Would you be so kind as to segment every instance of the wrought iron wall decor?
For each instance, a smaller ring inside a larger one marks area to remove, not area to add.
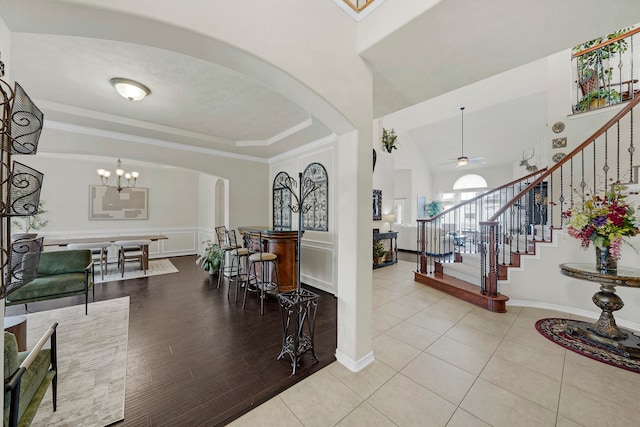
[[[29,216],[37,214],[43,174],[18,162],[12,162],[11,155],[36,155],[39,138],[43,125],[43,115],[19,84],[15,83],[14,89],[4,80],[0,79],[0,107],[2,111],[0,119],[0,273],[0,298],[4,298],[11,293],[33,280],[36,274],[42,245],[42,238],[25,240],[11,241],[11,216]],[[0,71],[0,77],[4,76]]]
[[[297,204],[292,204],[292,195],[297,198],[295,189],[297,185],[296,181],[285,172],[279,172],[274,179],[272,191],[273,213],[272,226],[291,230],[292,212],[299,212],[301,217],[301,230],[328,231],[328,176],[326,170],[322,164],[314,162],[308,165],[300,176],[301,186],[312,185],[312,187],[303,189],[309,193],[305,193],[303,202],[304,206],[293,208]]]
[[[328,178],[326,170],[320,163],[311,163],[305,169],[302,176],[302,181],[307,183],[312,182],[315,187],[305,200],[305,204],[309,207],[303,211],[303,230],[328,231]]]
[[[279,172],[274,179],[272,191],[273,191],[273,218],[272,222],[274,227],[285,229],[291,229],[291,191],[286,187],[285,183],[289,179],[289,175],[285,172]]]

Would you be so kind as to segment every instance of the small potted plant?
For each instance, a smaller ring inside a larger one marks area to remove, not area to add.
[[[196,265],[202,266],[204,270],[209,272],[209,274],[213,274],[218,270],[223,258],[224,254],[222,250],[218,244],[210,240],[203,241],[204,247],[202,251],[196,260]]]
[[[38,208],[36,213],[30,216],[19,217],[11,222],[12,224],[24,232],[22,233],[14,233],[12,236],[14,240],[34,239],[38,234],[31,231],[37,231],[43,229],[48,224],[48,220],[44,220],[42,216],[48,211],[44,209],[45,201],[39,201]]]
[[[389,130],[383,128],[383,131],[381,141],[384,149],[389,153],[391,153],[393,149],[397,149],[397,136],[393,128]]]
[[[387,252],[382,241],[380,240],[375,240],[373,243],[373,255],[375,263],[378,264],[382,262],[384,262],[384,258]]]

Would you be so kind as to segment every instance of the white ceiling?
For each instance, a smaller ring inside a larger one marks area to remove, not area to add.
[[[420,148],[428,165],[438,172],[438,165],[460,155],[460,106],[465,106],[465,156],[484,156],[487,168],[507,158],[519,158],[523,148],[531,146],[543,133],[546,120],[545,89],[521,80],[522,88],[510,88],[514,97],[471,102],[471,84],[566,48],[586,38],[640,21],[640,1],[622,0],[603,17],[601,3],[592,0],[540,1],[487,0],[472,2],[461,0],[442,0],[431,10],[408,23],[361,53],[374,75],[374,109],[376,116],[387,115],[397,124],[399,132],[409,135]],[[212,63],[161,49],[113,41],[56,35],[16,32],[11,35],[11,72],[44,112],[47,121],[108,131],[268,159],[305,144],[331,136],[331,130],[307,111],[283,96],[249,78]],[[117,96],[108,81],[113,77],[133,78],[148,86],[153,93],[142,102],[130,102]],[[13,22],[19,26],[29,19],[29,7],[12,1],[12,9],[4,10],[0,2],[0,14],[11,30]],[[384,6],[371,14],[384,13]]]

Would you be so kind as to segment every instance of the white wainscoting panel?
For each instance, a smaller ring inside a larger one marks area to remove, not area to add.
[[[304,283],[336,295],[337,291],[334,279],[334,252],[333,248],[328,248],[324,247],[307,245],[303,241],[301,251],[301,281]]]

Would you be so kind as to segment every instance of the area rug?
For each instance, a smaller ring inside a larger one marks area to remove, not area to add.
[[[601,344],[593,342],[577,334],[570,334],[564,331],[568,319],[556,318],[544,318],[536,322],[535,326],[537,331],[545,337],[567,349],[597,361],[634,372],[640,373],[640,360],[626,357],[617,349],[605,346]]]
[[[104,279],[102,279],[100,273],[98,264],[96,265],[95,278],[95,283],[99,283],[137,278],[148,276],[153,276],[174,273],[179,271],[171,262],[169,259],[158,259],[154,260],[149,260],[149,268],[145,275],[144,271],[139,268],[139,263],[131,263],[125,264],[125,272],[123,277],[116,263],[107,265],[107,270]]]
[[[87,316],[84,304],[36,313],[27,314],[27,347],[32,348],[45,331],[55,322],[59,324],[57,328],[58,360],[58,388],[57,411],[53,413],[51,386],[37,412],[32,426],[105,426],[124,419],[124,407],[129,317],[129,296],[111,300],[89,303]]]

